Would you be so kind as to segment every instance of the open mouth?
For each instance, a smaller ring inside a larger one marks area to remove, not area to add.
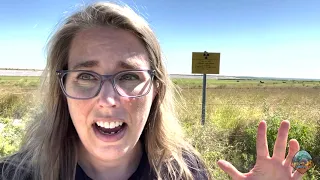
[[[94,123],[94,128],[100,133],[104,135],[111,136],[116,135],[122,131],[124,130],[127,125],[126,123],[122,122],[98,122]]]

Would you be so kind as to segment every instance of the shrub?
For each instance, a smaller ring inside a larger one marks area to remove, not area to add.
[[[27,111],[30,105],[32,104],[27,96],[28,95],[16,94],[2,94],[1,96],[0,94],[1,99],[0,100],[0,117],[10,117],[14,119],[21,119],[23,116]]]
[[[14,123],[12,119],[6,118],[1,118],[0,116],[0,124],[4,124],[4,128],[0,130],[0,158],[13,153],[18,150],[19,146],[21,142],[21,138],[23,134],[24,127],[24,123]]]

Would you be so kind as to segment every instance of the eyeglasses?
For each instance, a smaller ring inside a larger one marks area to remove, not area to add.
[[[63,92],[66,96],[75,99],[89,99],[94,97],[98,95],[105,81],[109,80],[111,83],[114,89],[120,96],[127,97],[139,97],[144,96],[149,93],[155,73],[155,70],[131,70],[121,71],[115,74],[111,75],[101,75],[97,73],[92,71],[82,70],[60,70],[56,72],[59,78],[59,82]]]

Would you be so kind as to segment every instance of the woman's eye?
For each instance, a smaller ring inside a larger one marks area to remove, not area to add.
[[[96,77],[94,75],[86,73],[81,73],[83,74],[79,74],[78,77],[79,80],[96,80]]]
[[[121,80],[139,80],[139,76],[135,74],[125,74],[121,76],[120,79]]]

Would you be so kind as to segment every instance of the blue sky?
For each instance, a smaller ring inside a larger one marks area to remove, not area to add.
[[[170,73],[191,74],[192,52],[204,51],[221,53],[220,75],[260,76],[304,78],[320,78],[320,0],[197,0],[193,1],[187,0],[122,0],[145,17],[158,36],[165,58],[165,63]],[[76,10],[79,4],[93,2],[84,0],[56,0],[52,1],[38,0],[29,1],[13,0],[0,0],[0,68],[33,68],[42,69],[45,65],[45,53],[44,48],[50,34],[54,29],[55,25],[67,15]]]

